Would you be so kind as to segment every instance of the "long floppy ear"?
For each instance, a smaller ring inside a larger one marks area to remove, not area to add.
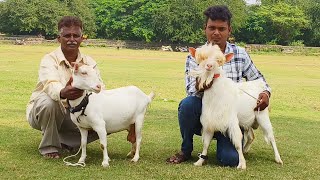
[[[195,57],[196,49],[192,47],[190,47],[189,50],[189,52],[194,59]]]
[[[234,54],[232,53],[230,53],[226,55],[225,54],[226,62],[228,62],[233,58]]]

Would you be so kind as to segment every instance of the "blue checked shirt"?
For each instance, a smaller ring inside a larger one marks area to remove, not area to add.
[[[265,90],[269,91],[271,94],[271,89],[258,69],[256,68],[251,59],[247,53],[244,48],[239,47],[234,44],[227,43],[225,53],[226,54],[233,52],[234,53],[234,57],[228,62],[223,65],[222,68],[224,70],[227,77],[232,79],[235,82],[242,82],[244,78],[246,81],[250,81],[255,80],[261,78],[264,80],[265,84]],[[197,68],[199,66],[198,65],[193,57],[189,54],[187,57],[186,61],[185,74],[185,78],[186,90],[187,96],[195,96],[202,97],[203,93],[197,91],[195,87],[196,82],[194,77],[188,76],[189,72],[193,69]]]

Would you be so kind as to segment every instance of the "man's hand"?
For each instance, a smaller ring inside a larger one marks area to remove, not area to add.
[[[270,93],[267,91],[262,91],[264,92],[260,93],[257,101],[257,105],[254,109],[254,111],[263,111],[267,106],[268,108],[269,103]]]
[[[72,88],[71,84],[73,80],[71,76],[70,78],[65,87],[66,88],[63,88],[60,92],[60,98],[65,99],[73,100],[78,98],[82,96],[84,91],[73,87]]]

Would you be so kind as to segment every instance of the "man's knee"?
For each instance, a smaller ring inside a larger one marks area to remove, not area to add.
[[[217,155],[217,159],[220,164],[220,165],[224,166],[228,166],[233,167],[237,166],[239,162],[239,156],[237,152],[238,151],[222,151],[218,154]]]
[[[202,100],[199,98],[195,96],[189,96],[185,98],[180,102],[178,109],[179,113],[185,114],[188,113],[201,113],[202,104]]]
[[[62,111],[60,103],[51,99],[49,96],[45,95],[42,94],[35,102],[34,106],[30,113],[29,117],[29,121],[31,126],[36,129],[42,130],[51,121],[61,120],[60,125],[65,116],[65,112]]]

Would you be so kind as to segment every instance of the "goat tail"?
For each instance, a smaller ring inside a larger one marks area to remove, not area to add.
[[[150,104],[151,102],[155,97],[155,94],[156,93],[152,92],[148,95],[149,101]]]

